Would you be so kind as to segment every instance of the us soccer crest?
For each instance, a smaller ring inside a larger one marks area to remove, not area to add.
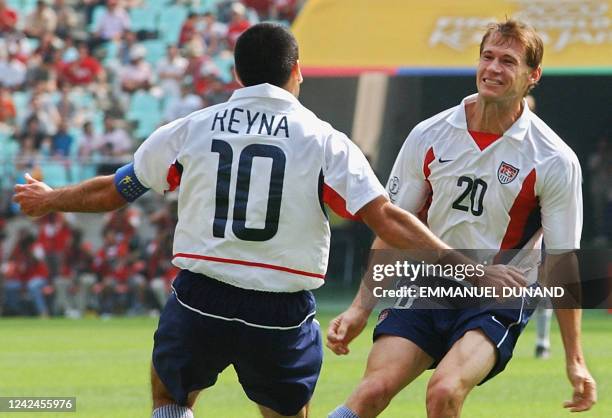
[[[379,324],[386,319],[389,313],[388,309],[384,309],[384,310],[380,312],[379,317],[378,315],[377,325]]]
[[[507,184],[512,182],[517,176],[519,172],[519,169],[503,161],[502,162],[498,169],[497,175],[499,180],[501,184]]]

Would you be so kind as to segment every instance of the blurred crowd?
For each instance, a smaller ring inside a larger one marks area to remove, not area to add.
[[[71,221],[69,215],[51,214],[37,219],[35,227],[27,226],[18,230],[12,246],[6,253],[6,260],[0,260],[4,279],[2,311],[6,315],[36,315],[42,317],[65,315],[74,318],[78,318],[89,312],[104,316],[120,314],[137,315],[158,313],[170,292],[170,285],[177,271],[171,263],[172,251],[172,236],[176,219],[176,204],[168,204],[146,216],[148,222],[155,227],[151,239],[143,240],[137,232],[143,217],[143,212],[137,207],[127,207],[106,215],[102,229],[102,243],[96,248],[83,237],[83,231]],[[0,248],[6,237],[4,226],[0,224]]]
[[[116,313],[141,313],[158,310],[165,297],[175,272],[170,263],[174,212],[171,205],[146,215],[138,205],[110,214],[101,230],[97,245],[86,241],[81,227],[66,215],[49,215],[19,230],[15,236],[7,237],[7,221],[19,215],[19,208],[10,201],[14,183],[22,183],[27,172],[55,187],[82,180],[97,174],[111,173],[130,160],[136,147],[158,126],[204,107],[225,101],[238,86],[233,74],[233,48],[239,35],[251,25],[263,20],[273,20],[289,25],[298,13],[304,0],[48,0],[0,0],[0,307],[7,314],[65,315],[78,317],[90,310],[104,315]],[[143,241],[136,230],[142,217],[154,226],[154,238]]]
[[[273,19],[290,24],[302,2],[297,0],[189,0],[181,1],[159,0],[52,0],[0,0],[0,161],[2,165],[2,188],[6,190],[11,180],[22,181],[23,171],[29,171],[53,185],[63,185],[99,172],[107,172],[129,159],[135,147],[157,127],[164,123],[186,115],[195,110],[226,100],[238,85],[233,76],[232,50],[238,36],[251,25],[261,20]]]

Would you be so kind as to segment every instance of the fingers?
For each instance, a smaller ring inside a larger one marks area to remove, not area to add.
[[[37,183],[39,181],[35,179],[29,174],[31,173],[25,173],[25,178],[27,182],[27,184]]]
[[[341,316],[334,318],[330,324],[328,328],[326,346],[333,351],[336,355],[345,355],[349,353],[348,346],[345,344],[344,339],[346,335],[346,331],[347,327],[343,322]]]
[[[508,266],[509,273],[513,279],[517,282],[522,286],[526,286],[527,283],[524,274],[521,270],[514,266]]]
[[[566,407],[572,412],[580,412],[589,410],[595,404],[597,399],[596,388],[594,381],[579,379],[575,384],[573,398],[571,401],[565,401],[563,405],[565,409]]]
[[[328,341],[330,341],[336,344],[339,340],[337,331],[341,321],[340,317],[335,317],[330,323],[329,328],[328,326],[327,337]]]
[[[328,341],[327,340],[326,346],[333,352],[337,355],[346,355],[350,352],[349,348],[345,344],[339,343],[332,343]]]

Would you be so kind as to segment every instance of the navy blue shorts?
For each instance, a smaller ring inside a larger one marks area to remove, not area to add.
[[[379,322],[375,328],[373,337],[375,341],[380,335],[392,335],[405,338],[413,342],[435,360],[431,368],[435,368],[457,340],[461,338],[467,331],[479,329],[491,340],[496,347],[497,355],[496,363],[491,371],[479,384],[483,383],[503,371],[510,359],[519,336],[525,327],[534,309],[498,309],[492,308],[456,309],[401,309],[393,308],[383,310],[379,316]]]
[[[176,402],[186,406],[189,392],[206,388],[215,384],[219,373],[231,364],[234,368],[245,393],[252,401],[269,408],[282,415],[295,415],[308,403],[312,396],[321,368],[323,352],[318,322],[314,318],[315,304],[313,295],[307,291],[292,293],[279,293],[252,291],[235,287],[204,276],[183,270],[179,274],[173,285],[175,292],[169,299],[162,312],[154,339],[153,364],[159,377]]]

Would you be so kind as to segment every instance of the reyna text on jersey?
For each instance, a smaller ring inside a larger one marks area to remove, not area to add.
[[[231,109],[225,109],[216,113],[213,119],[211,130],[213,131],[217,128],[222,132],[228,132],[237,134],[268,135],[278,136],[282,134],[285,138],[289,138],[287,115],[272,115],[262,112],[251,112],[251,110],[236,107]]]

